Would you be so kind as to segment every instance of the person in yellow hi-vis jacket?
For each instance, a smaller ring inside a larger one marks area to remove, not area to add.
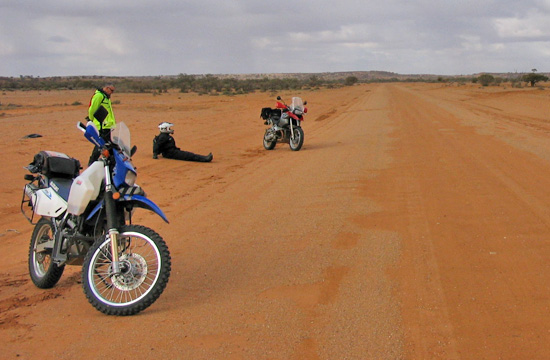
[[[108,84],[101,88],[97,89],[91,99],[88,110],[88,119],[93,122],[98,129],[101,137],[106,141],[110,141],[110,131],[116,126],[116,122],[113,111],[110,97],[114,93],[115,89],[114,84]],[[91,164],[99,158],[100,153],[100,149],[95,146],[90,157],[88,165]]]

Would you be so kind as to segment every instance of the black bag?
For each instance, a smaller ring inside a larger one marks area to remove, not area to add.
[[[100,105],[96,112],[94,113],[94,117],[101,125],[103,121],[106,117],[107,117],[108,113],[107,109]]]
[[[32,163],[27,166],[28,170],[33,173],[41,173],[49,178],[75,178],[79,173],[81,166],[79,161],[64,154],[52,151],[42,151],[34,156]]]
[[[281,110],[279,109],[274,109],[267,107],[266,108],[262,108],[260,116],[262,119],[266,120],[272,117],[275,118],[279,118],[281,115]]]

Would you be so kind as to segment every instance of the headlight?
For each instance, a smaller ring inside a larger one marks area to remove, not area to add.
[[[134,186],[137,176],[137,174],[131,171],[127,171],[125,178],[125,183],[129,186]]]
[[[294,110],[294,114],[300,116],[304,113],[300,110]]]

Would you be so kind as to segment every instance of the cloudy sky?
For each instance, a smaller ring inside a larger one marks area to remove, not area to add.
[[[377,70],[408,74],[468,75],[483,72],[527,72],[537,68],[539,72],[550,72],[550,0],[294,0],[108,0],[0,0],[0,76],[137,75],[218,74],[358,71]]]

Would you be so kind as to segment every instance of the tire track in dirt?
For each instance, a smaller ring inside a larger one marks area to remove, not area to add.
[[[73,284],[79,282],[80,274],[74,274],[64,279],[64,281],[53,289],[46,290],[34,295],[28,295],[26,289],[30,286],[34,286],[28,278],[28,274],[21,274],[17,275],[9,274],[1,274],[4,279],[0,281],[0,291],[6,291],[10,288],[10,292],[15,288],[23,288],[10,296],[0,299],[0,328],[17,328],[30,329],[33,325],[22,324],[18,321],[22,317],[26,317],[21,314],[22,309],[36,306],[37,304],[61,297]]]
[[[181,283],[190,288],[236,289],[227,293],[248,294],[233,303],[246,303],[247,326],[257,330],[248,334],[248,345],[254,353],[259,348],[253,344],[261,343],[265,351],[256,358],[273,357],[299,359],[333,358],[344,355],[350,358],[369,356],[373,358],[398,357],[402,350],[398,313],[386,272],[397,261],[398,241],[393,235],[373,233],[357,226],[348,220],[350,212],[364,212],[369,205],[356,198],[361,169],[368,168],[376,173],[386,161],[387,107],[376,105],[385,93],[367,94],[358,87],[360,95],[355,102],[318,126],[306,125],[307,146],[301,152],[292,152],[285,146],[269,152],[232,174],[226,175],[222,193],[215,184],[211,191],[215,193],[209,206],[198,206],[186,215],[188,223],[201,224],[198,219],[209,218],[213,224],[225,224],[217,239],[209,239],[207,245],[197,242],[187,254],[195,254],[200,263],[187,258],[187,264],[212,282],[208,284],[195,283],[191,274],[176,282],[174,292],[183,292]],[[242,326],[236,326],[230,317],[232,305],[220,299],[220,309],[225,308],[227,326],[211,335],[243,333]],[[212,302],[216,294],[214,290],[202,302]],[[196,228],[194,232],[208,234],[208,229]],[[195,311],[199,317],[202,306],[196,305]],[[349,234],[356,239],[348,242]],[[287,344],[284,349],[279,348],[281,343]]]
[[[335,358],[345,356],[352,358],[398,358],[402,352],[401,334],[398,329],[395,304],[386,275],[387,268],[392,267],[397,259],[398,241],[393,235],[361,227],[350,220],[350,214],[372,212],[371,203],[358,196],[357,192],[361,179],[359,175],[365,171],[370,174],[375,174],[387,164],[387,140],[385,136],[389,131],[387,117],[389,109],[384,100],[385,92],[382,86],[372,93],[368,91],[347,107],[341,108],[337,116],[331,118],[328,125],[314,130],[313,149],[331,154],[334,159],[324,158],[329,165],[318,170],[331,174],[320,178],[323,189],[331,189],[331,195],[324,198],[325,204],[317,216],[325,224],[340,224],[333,229],[326,229],[323,236],[325,240],[313,241],[310,246],[324,242],[326,247],[324,257],[332,265],[327,269],[338,269],[342,272],[334,302],[328,306],[320,301],[314,302],[318,317],[307,326],[308,337],[295,349],[294,358],[299,359]],[[332,148],[324,148],[315,146],[317,139],[334,143]],[[335,341],[334,334],[338,334],[339,342]],[[302,290],[307,292],[308,286],[303,286]],[[314,164],[322,162],[310,159]],[[327,287],[331,282],[326,278]]]
[[[382,205],[382,212],[357,219],[366,226],[392,229],[402,234],[404,242],[401,267],[395,274],[401,285],[404,326],[408,358],[517,358],[546,358],[549,350],[530,345],[550,336],[541,317],[547,307],[543,301],[549,297],[549,288],[545,284],[549,269],[542,255],[548,247],[547,234],[550,227],[550,213],[544,205],[550,202],[549,184],[544,174],[550,171],[549,165],[530,154],[512,147],[492,136],[481,134],[474,128],[463,124],[468,112],[455,107],[449,112],[445,103],[435,104],[433,100],[399,86],[392,86],[391,96],[396,100],[392,117],[396,125],[394,155],[395,163],[377,179],[367,182],[365,192]]]

